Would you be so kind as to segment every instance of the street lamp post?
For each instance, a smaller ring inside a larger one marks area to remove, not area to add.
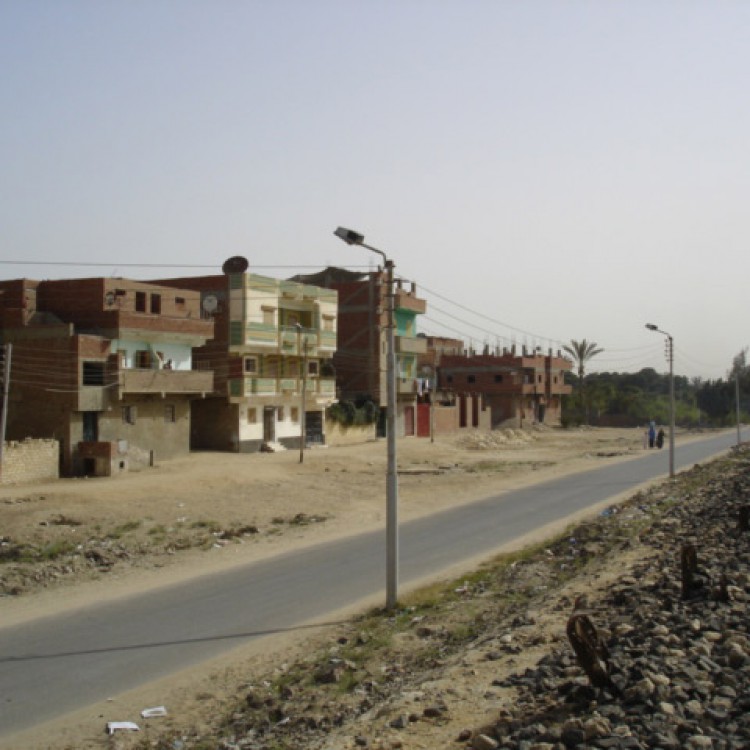
[[[669,457],[669,477],[673,479],[675,475],[674,456],[675,408],[674,383],[674,375],[673,368],[674,352],[673,337],[665,331],[660,329],[654,324],[646,324],[647,329],[663,334],[667,340],[667,356],[669,365],[670,413]]]
[[[386,414],[387,462],[386,493],[386,609],[391,610],[396,607],[398,595],[398,579],[399,555],[398,532],[398,488],[396,454],[396,378],[395,331],[394,263],[382,251],[365,243],[364,236],[350,229],[340,227],[333,231],[335,235],[350,245],[358,245],[378,254],[382,257],[386,271],[388,306],[386,378],[387,382],[387,410]]]

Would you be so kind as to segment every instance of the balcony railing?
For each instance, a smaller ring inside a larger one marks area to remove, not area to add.
[[[137,369],[119,368],[118,373],[118,390],[122,393],[153,393],[176,394],[203,394],[212,392],[214,387],[214,375],[212,371],[152,369]]]
[[[414,377],[396,377],[396,388],[398,394],[415,394],[418,392],[417,381]]]
[[[230,380],[228,385],[230,398],[246,398],[256,396],[301,396],[303,383],[302,378],[279,378],[248,377]],[[336,393],[335,379],[329,378],[315,378],[311,377],[306,380],[305,387],[306,393],[312,396],[334,397]]]
[[[336,332],[308,328],[304,328],[300,331],[294,326],[284,326],[277,328],[273,326],[256,323],[248,323],[245,329],[243,338],[241,326],[237,323],[233,323],[231,340],[233,345],[241,347],[259,347],[269,352],[276,352],[283,355],[302,356],[317,356],[322,352],[334,352],[336,348]]]
[[[397,289],[395,293],[395,301],[396,309],[401,309],[419,313],[426,313],[426,301],[402,289]]]
[[[399,354],[423,354],[427,352],[427,340],[423,338],[399,335],[395,337],[396,351]]]

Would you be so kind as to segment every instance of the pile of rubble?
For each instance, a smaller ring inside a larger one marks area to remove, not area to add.
[[[491,450],[516,446],[522,446],[534,441],[537,437],[533,432],[520,429],[510,429],[494,430],[490,432],[483,432],[469,433],[460,437],[457,441],[458,447],[470,450]]]

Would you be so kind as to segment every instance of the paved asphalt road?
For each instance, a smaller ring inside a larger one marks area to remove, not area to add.
[[[0,630],[0,738],[22,730],[210,658],[251,639],[288,629],[346,606],[381,589],[385,578],[384,533],[376,532],[289,553],[225,573],[201,577],[186,583],[101,605]],[[400,570],[402,582],[414,581],[481,554],[489,555],[506,542],[625,491],[645,481],[668,474],[668,450],[661,450],[627,461],[496,496],[469,505],[403,524],[400,530]],[[697,442],[676,447],[676,469],[680,470],[735,445],[737,432],[725,432]]]

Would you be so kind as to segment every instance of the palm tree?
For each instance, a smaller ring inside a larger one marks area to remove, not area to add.
[[[575,340],[571,340],[569,344],[563,346],[563,350],[571,355],[574,362],[577,366],[577,372],[579,383],[579,388],[580,398],[584,407],[586,422],[588,424],[588,409],[585,403],[584,394],[584,383],[585,367],[588,361],[598,354],[602,353],[605,349],[598,347],[597,342],[589,342],[585,339],[579,341]]]

